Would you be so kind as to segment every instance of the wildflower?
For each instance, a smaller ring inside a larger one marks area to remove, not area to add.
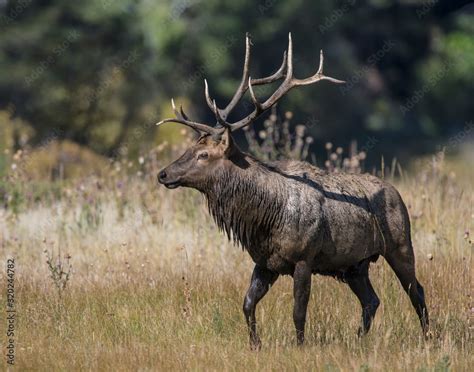
[[[13,159],[16,161],[20,160],[22,154],[22,150],[19,150],[14,154]]]
[[[352,168],[358,168],[359,166],[359,161],[357,157],[353,157],[352,159],[351,157],[351,164]]]
[[[327,142],[325,146],[326,150],[328,150],[328,151],[332,149],[333,145],[331,142]]]
[[[140,165],[144,164],[145,159],[144,158],[143,156],[140,156],[138,160],[138,161]]]

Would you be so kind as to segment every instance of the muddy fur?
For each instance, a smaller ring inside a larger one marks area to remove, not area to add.
[[[256,263],[273,269],[280,274],[291,274],[297,261],[311,256],[313,272],[342,278],[346,270],[352,269],[365,259],[378,255],[401,244],[409,245],[409,222],[407,213],[400,196],[392,186],[371,175],[329,174],[305,162],[287,161],[265,164],[246,154],[238,154],[231,158],[231,166],[213,174],[202,191],[207,198],[210,212],[219,227],[226,232],[229,238],[239,243],[249,252]]]
[[[195,188],[205,195],[210,213],[219,227],[228,237],[246,250],[256,264],[244,303],[244,313],[248,324],[251,345],[258,348],[260,341],[256,332],[255,307],[279,275],[293,275],[295,306],[293,315],[299,344],[304,341],[304,327],[312,274],[329,275],[348,284],[361,303],[362,311],[362,323],[358,334],[366,334],[380,302],[370,282],[368,274],[369,264],[382,255],[394,270],[417,312],[424,332],[428,331],[428,318],[423,289],[415,275],[415,259],[411,241],[409,216],[402,198],[392,185],[376,177],[366,174],[328,173],[305,162],[295,161],[262,162],[243,152],[233,142],[227,130],[222,136],[204,135],[176,161],[161,171],[158,180],[169,188],[181,186]]]

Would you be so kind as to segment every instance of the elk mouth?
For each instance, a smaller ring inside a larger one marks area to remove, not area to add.
[[[174,179],[171,178],[173,177],[169,177],[169,173],[164,169],[165,170],[161,170],[158,174],[158,182],[163,185],[169,189],[174,189],[180,186],[181,185],[180,178],[178,177]]]
[[[170,189],[174,189],[180,186],[180,182],[178,181],[174,181],[172,182],[164,182],[163,184],[166,188]]]

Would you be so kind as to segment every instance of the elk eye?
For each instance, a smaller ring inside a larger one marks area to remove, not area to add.
[[[198,160],[207,160],[209,156],[207,152],[203,152],[198,155]]]

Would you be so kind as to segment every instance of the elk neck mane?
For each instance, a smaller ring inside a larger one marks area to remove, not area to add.
[[[202,191],[207,199],[209,211],[219,228],[225,231],[229,239],[241,244],[244,249],[254,249],[269,248],[273,231],[282,227],[287,217],[285,208],[288,198],[288,192],[284,186],[281,177],[273,171],[272,167],[254,158],[247,155],[244,161],[248,162],[246,167],[240,167],[234,164],[229,167],[225,167],[214,174]]]

